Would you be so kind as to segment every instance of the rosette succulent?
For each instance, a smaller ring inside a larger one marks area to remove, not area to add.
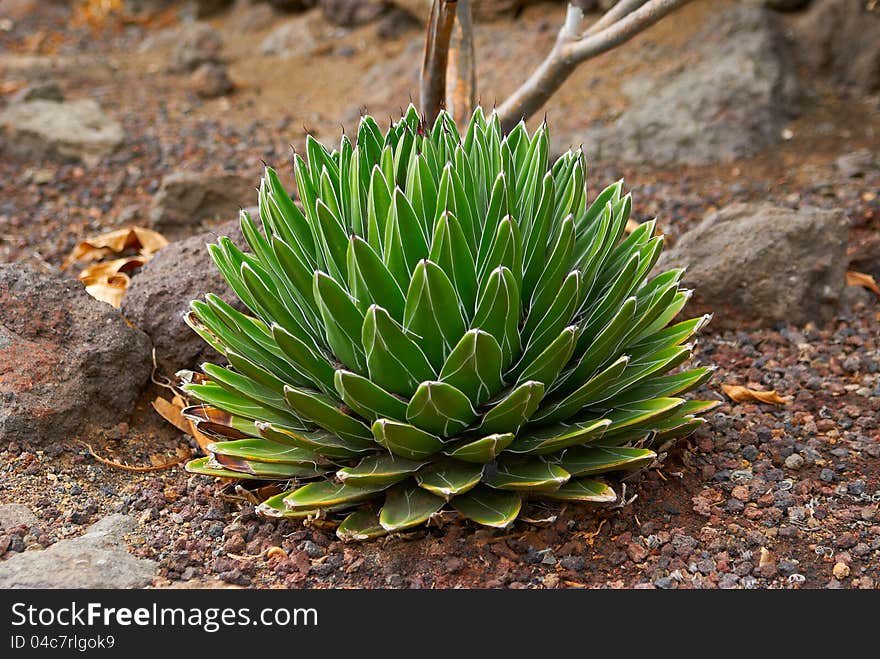
[[[676,321],[690,294],[680,288],[681,269],[649,277],[663,245],[651,220],[626,233],[632,201],[618,181],[588,200],[583,154],[571,151],[550,162],[546,125],[530,135],[522,122],[505,136],[496,115],[477,110],[463,133],[445,112],[428,128],[412,106],[384,135],[371,116],[362,118],[355,141],[344,136],[334,152],[309,137],[305,157],[293,156],[298,204],[268,167],[259,188],[259,223],[242,211],[241,221],[247,252],[225,237],[207,248],[248,314],[213,295],[192,303],[186,322],[227,360],[229,365],[203,364],[201,373],[181,372],[186,392],[201,403],[184,411],[201,431],[217,441],[208,447],[210,455],[187,464],[191,472],[240,479],[275,480],[287,483],[257,508],[262,514],[276,517],[338,516],[340,538],[363,539],[420,525],[442,510],[454,510],[479,524],[504,528],[516,519],[526,498],[602,503],[615,501],[615,491],[597,475],[651,465],[657,444],[692,433],[714,401],[688,401],[680,396],[709,379],[712,368],[677,369],[691,357],[690,339],[709,318]]]

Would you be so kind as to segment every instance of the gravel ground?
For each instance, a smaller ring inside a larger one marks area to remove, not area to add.
[[[82,534],[88,525],[113,512],[129,513],[139,524],[127,540],[133,553],[160,563],[157,586],[188,585],[313,588],[348,587],[871,588],[880,585],[880,330],[878,300],[865,293],[847,301],[839,317],[824,327],[782,327],[754,332],[717,334],[709,327],[698,348],[697,361],[720,367],[703,395],[718,398],[722,382],[774,389],[791,400],[788,405],[727,404],[717,409],[700,432],[675,448],[663,464],[627,484],[627,504],[613,509],[569,508],[532,510],[530,520],[498,534],[452,518],[433,528],[362,545],[342,545],[326,525],[257,519],[248,494],[174,468],[144,475],[98,465],[81,447],[61,437],[42,452],[13,444],[0,446],[0,503],[23,502],[37,514],[39,524],[0,530],[0,558]],[[84,235],[144,221],[162,175],[183,166],[217,166],[258,178],[262,160],[284,166],[289,143],[302,141],[301,122],[322,136],[336,135],[340,112],[334,90],[310,95],[314,113],[277,112],[273,118],[260,117],[272,96],[257,80],[231,98],[204,103],[187,91],[185,78],[164,72],[150,53],[130,59],[119,53],[135,47],[144,34],[133,28],[88,44],[101,52],[84,66],[57,69],[55,75],[68,93],[88,90],[121,120],[129,138],[125,150],[95,168],[0,159],[0,261],[45,260],[57,266]],[[634,189],[638,218],[660,215],[660,225],[671,241],[709,211],[733,201],[769,200],[794,207],[804,204],[844,208],[851,222],[850,246],[854,252],[880,230],[880,172],[875,168],[850,178],[834,164],[840,156],[862,149],[880,153],[880,116],[876,99],[849,99],[819,84],[806,111],[791,127],[793,138],[758,158],[720,167],[633,171],[600,165],[591,174],[594,187],[623,174]],[[130,420],[90,440],[98,454],[144,465],[154,453],[168,456],[190,440],[157,418],[147,402],[160,391],[149,391]],[[344,61],[356,70],[376,66],[373,54],[359,50]],[[20,53],[3,59],[12,80],[23,78]],[[316,58],[316,66],[339,67],[340,58],[332,53]],[[19,52],[24,46],[5,33],[2,45]],[[562,93],[554,110],[564,114],[569,91]]]

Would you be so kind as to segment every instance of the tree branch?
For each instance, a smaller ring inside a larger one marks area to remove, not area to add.
[[[458,7],[450,44],[445,94],[446,100],[446,108],[460,125],[466,123],[473,111],[476,101],[476,78],[472,20],[470,0],[458,0]]]
[[[421,75],[420,96],[420,105],[429,126],[433,124],[445,100],[447,70],[450,40],[457,7],[457,0],[434,0],[427,29],[425,48]]]
[[[581,39],[580,26],[583,19],[583,11],[569,3],[565,20],[552,50],[527,81],[508,98],[497,110],[504,127],[507,131],[523,118],[528,118],[542,107],[581,63],[614,48],[632,38],[692,0],[650,0],[640,3],[636,0],[623,0],[611,10],[596,24],[602,23],[611,15],[621,17],[595,32],[589,31]],[[615,13],[616,6],[623,7]],[[629,13],[623,14],[628,9]]]

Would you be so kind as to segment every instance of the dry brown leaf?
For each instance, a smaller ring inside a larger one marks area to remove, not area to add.
[[[121,273],[115,275],[84,278],[80,278],[84,284],[87,293],[98,300],[105,302],[116,308],[120,307],[123,298],[127,290],[130,280],[127,274]]]
[[[846,271],[846,282],[847,286],[860,286],[869,289],[877,295],[880,296],[880,287],[872,275],[855,271]]]
[[[125,272],[129,272],[142,266],[149,260],[149,257],[141,256],[134,256],[99,262],[86,267],[79,273],[78,278],[82,281],[89,279],[95,280],[101,278],[105,278]]]
[[[130,227],[109,232],[83,240],[72,250],[63,267],[66,268],[77,261],[83,260],[96,261],[113,254],[118,254],[129,249],[137,250],[142,256],[150,256],[168,244],[167,239],[161,234],[155,231],[140,227]]]
[[[731,385],[721,384],[722,391],[734,402],[742,402],[755,401],[768,404],[781,405],[788,404],[790,401],[782,397],[774,390],[766,391],[762,391],[738,385]]]
[[[182,411],[187,405],[186,401],[179,395],[175,395],[171,401],[159,396],[151,403],[154,410],[167,421],[183,432],[192,436],[196,441],[203,453],[208,454],[207,446],[215,442],[199,431],[193,422],[182,415]]]
[[[176,427],[181,431],[188,434],[190,433],[190,422],[181,415],[182,408],[184,407],[159,396],[151,403],[155,411],[167,421]]]

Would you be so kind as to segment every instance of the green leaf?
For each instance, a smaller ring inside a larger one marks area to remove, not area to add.
[[[257,422],[256,426],[263,437],[276,442],[297,446],[329,458],[354,458],[374,451],[376,447],[353,442],[325,430],[307,430],[295,429],[263,422]]]
[[[428,254],[427,240],[424,229],[411,204],[400,188],[395,188],[392,204],[385,228],[384,245],[384,259],[388,269],[396,279],[402,290],[407,288],[415,265],[421,260],[426,258]]]
[[[352,372],[338,369],[335,374],[335,388],[342,400],[357,413],[371,422],[381,417],[387,417],[398,420],[406,420],[407,408],[406,403],[383,389],[370,380]]]
[[[207,450],[216,455],[226,455],[232,457],[236,457],[256,462],[287,464],[320,464],[324,462],[320,456],[313,452],[297,447],[279,443],[264,439],[249,438],[240,440],[226,441],[208,445]]]
[[[302,422],[297,416],[288,411],[283,411],[257,402],[212,383],[207,384],[188,384],[183,387],[184,391],[196,399],[240,417],[263,420],[273,423],[296,426]]]
[[[347,257],[350,289],[361,312],[365,313],[372,304],[381,304],[397,322],[402,322],[404,317],[405,297],[400,287],[381,259],[368,243],[356,235],[351,236]]]
[[[325,326],[326,339],[335,356],[351,370],[362,373],[366,372],[367,364],[360,340],[362,327],[364,323],[364,315],[360,312],[352,299],[341,287],[338,282],[320,271],[314,273],[314,292]]]
[[[502,265],[490,274],[482,291],[472,325],[472,329],[481,329],[494,337],[501,348],[503,358],[502,367],[507,368],[520,350],[519,322],[521,309],[519,291],[515,278],[511,271]]]
[[[318,220],[316,227],[316,234],[320,241],[321,247],[324,253],[324,260],[328,267],[329,274],[336,279],[344,281],[347,277],[346,253],[348,246],[349,237],[337,214],[327,205],[323,199],[318,199],[316,203],[316,209]]]
[[[483,464],[490,462],[514,441],[515,434],[511,433],[489,435],[476,440],[466,440],[452,448],[444,450],[444,454],[457,460],[474,463]]]
[[[617,499],[617,495],[609,486],[599,481],[584,479],[573,479],[554,492],[543,494],[547,498],[565,501],[574,501],[596,503],[614,503]]]
[[[386,499],[379,516],[380,525],[387,531],[391,532],[404,530],[425,522],[444,506],[445,500],[419,487],[405,484],[397,486],[388,492]]]
[[[452,505],[456,510],[469,519],[482,525],[498,528],[506,528],[518,517],[521,507],[521,499],[519,493],[508,491],[502,491],[482,486],[478,486],[463,495],[456,497],[452,500]]]
[[[531,461],[519,461],[501,464],[494,473],[487,473],[483,481],[491,487],[502,490],[509,490],[527,492],[551,492],[556,490],[570,479],[570,474],[562,468],[557,465],[537,460]]]
[[[511,432],[516,433],[529,419],[537,409],[543,396],[544,390],[543,383],[535,381],[527,381],[517,386],[485,415],[479,428],[479,432],[491,434]]]
[[[578,327],[574,325],[564,328],[559,336],[542,352],[530,363],[526,364],[521,368],[518,366],[513,369],[514,373],[520,372],[517,378],[517,384],[530,380],[540,381],[545,384],[545,389],[549,389],[552,384],[569,361],[574,349],[578,332]]]
[[[608,389],[614,383],[618,381],[624,372],[629,362],[628,356],[623,355],[567,396],[557,397],[548,401],[538,410],[533,419],[533,423],[549,423],[566,420],[583,408],[587,402]]]
[[[452,282],[466,320],[470,320],[474,314],[477,294],[477,286],[475,266],[468,245],[469,241],[455,216],[444,212],[435,224],[429,256],[429,260],[437,264]]]
[[[342,504],[351,504],[373,498],[388,486],[378,485],[363,487],[330,481],[320,481],[305,485],[288,494],[284,499],[284,504],[293,509],[312,508],[325,508]]]
[[[531,311],[523,331],[523,335],[526,345],[521,358],[523,363],[528,364],[546,349],[565,327],[570,324],[577,307],[580,285],[580,274],[576,271],[572,271],[564,280],[557,296],[550,307],[542,317],[535,322],[531,322],[533,317]]]
[[[474,328],[464,334],[443,365],[439,379],[461,390],[477,407],[496,394],[503,387],[502,370],[503,356],[499,344],[491,334]]]
[[[382,388],[405,397],[411,397],[422,381],[436,379],[436,373],[421,348],[389,315],[383,308],[373,305],[367,312],[363,323],[362,342],[365,350],[370,379]]]
[[[284,414],[287,408],[285,404],[283,393],[274,388],[267,386],[233,370],[205,362],[202,366],[202,371],[214,382],[233,394],[247,398],[260,405],[274,408]]]
[[[486,278],[487,274],[502,266],[506,268],[512,272],[517,282],[517,288],[521,287],[522,259],[522,239],[518,224],[509,216],[505,216],[498,225],[495,236],[485,260],[478,264],[478,282],[482,283]]]
[[[259,515],[270,518],[304,519],[310,517],[319,517],[326,509],[313,508],[307,509],[291,509],[283,501],[291,491],[286,491],[268,498],[256,507],[256,511]],[[343,505],[338,507],[332,507],[328,510],[334,510],[347,507]]]
[[[303,478],[307,479],[314,478],[323,474],[328,470],[313,465],[294,463],[275,463],[252,461],[239,457],[223,454],[212,455],[217,464],[236,473],[243,473],[267,480],[282,480]]]
[[[376,442],[396,455],[411,460],[421,460],[437,453],[443,446],[443,441],[438,437],[413,426],[386,419],[380,419],[372,424],[373,434]]]
[[[611,422],[609,419],[601,419],[597,421],[571,424],[554,424],[523,432],[506,450],[511,453],[518,454],[546,455],[571,446],[577,446],[600,439]]]
[[[560,380],[558,390],[567,393],[575,389],[591,378],[601,366],[618,353],[622,337],[631,323],[635,313],[637,304],[635,297],[630,297],[623,304],[605,328],[588,343],[588,347],[572,368]],[[578,345],[583,338],[579,332]]]
[[[353,512],[347,516],[336,530],[337,537],[344,542],[362,541],[377,538],[387,534],[387,531],[380,525],[377,511],[373,509],[364,509]]]
[[[442,437],[449,437],[466,429],[478,417],[468,397],[452,385],[437,381],[425,381],[420,384],[406,408],[406,420],[417,427]]]
[[[272,334],[275,341],[278,346],[294,365],[296,369],[311,381],[315,386],[319,387],[326,393],[331,392],[333,387],[334,369],[326,356],[321,353],[313,346],[302,341],[278,325],[272,325]]]
[[[711,378],[715,371],[715,367],[703,367],[682,372],[651,378],[643,381],[637,385],[625,390],[603,404],[614,407],[632,402],[660,397],[678,396],[703,384]]]
[[[376,254],[383,254],[383,247],[387,221],[392,203],[391,189],[380,168],[376,164],[372,170],[368,195],[367,208],[368,227],[367,238],[369,244]]]
[[[189,461],[185,466],[185,470],[189,473],[215,477],[251,480],[259,480],[261,477],[246,473],[231,470],[223,467],[212,460],[211,456],[207,456]]]
[[[337,400],[321,393],[288,386],[284,391],[285,398],[289,406],[302,417],[307,419],[355,446],[366,448],[371,446],[372,435],[368,427],[361,421],[345,413],[339,408]]]
[[[341,468],[336,474],[339,480],[346,483],[359,486],[390,485],[403,480],[420,469],[428,462],[409,460],[392,455],[381,453],[363,458],[356,466]]]
[[[642,401],[615,408],[606,414],[607,418],[611,420],[613,424],[607,429],[609,434],[631,426],[641,425],[649,422],[653,423],[671,415],[685,404],[685,400],[678,398],[658,398],[647,401]]]
[[[558,463],[564,469],[574,476],[585,476],[620,470],[635,470],[652,463],[657,456],[656,452],[646,449],[619,447],[596,446],[587,448],[568,449]]]
[[[457,496],[470,490],[480,483],[483,472],[483,465],[456,461],[444,461],[423,469],[416,474],[416,480],[420,487],[448,501]]]
[[[406,330],[420,338],[420,344],[429,360],[438,370],[466,329],[465,323],[460,313],[460,304],[452,283],[440,267],[428,260],[421,260],[415,268],[406,297],[406,303],[404,315],[404,326]]]

